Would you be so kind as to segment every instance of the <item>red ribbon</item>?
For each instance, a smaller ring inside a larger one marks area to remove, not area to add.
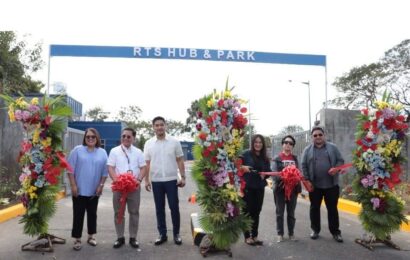
[[[329,172],[333,170],[335,170],[339,171],[339,174],[343,174],[347,172],[342,170],[344,170],[349,168],[353,166],[353,164],[352,163],[348,163],[348,164],[341,165],[336,167],[334,167],[329,170]]]
[[[294,165],[289,165],[284,168],[281,172],[259,172],[259,174],[273,176],[280,176],[283,182],[285,194],[285,198],[286,200],[290,200],[290,199],[292,192],[296,186],[303,178],[299,169]]]
[[[122,223],[124,216],[126,201],[129,193],[133,192],[139,188],[139,184],[131,173],[123,173],[125,174],[120,174],[115,182],[113,182],[111,187],[113,191],[117,191],[121,193],[120,204],[120,208],[117,217],[117,223],[120,224]]]

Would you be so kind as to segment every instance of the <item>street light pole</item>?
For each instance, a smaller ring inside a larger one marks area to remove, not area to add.
[[[309,132],[311,129],[311,107],[310,90],[310,81],[305,81],[307,82],[299,82],[302,84],[307,85],[308,89],[308,104],[309,120]],[[292,81],[293,80],[289,80],[290,84]]]
[[[308,99],[309,115],[309,132],[311,129],[311,106],[310,91],[310,81],[306,81],[308,82],[300,82],[303,84],[307,85],[308,89]]]

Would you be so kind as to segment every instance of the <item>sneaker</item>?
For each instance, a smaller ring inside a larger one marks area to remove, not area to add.
[[[292,241],[298,241],[298,239],[293,235],[289,235],[289,240]]]
[[[81,250],[82,247],[81,240],[77,239],[74,241],[73,249],[77,251]]]
[[[284,239],[283,235],[278,235],[277,238],[277,243],[283,242],[284,240]]]

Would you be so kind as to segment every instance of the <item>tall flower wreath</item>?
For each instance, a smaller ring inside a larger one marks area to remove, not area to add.
[[[408,127],[405,121],[401,105],[394,105],[388,102],[389,98],[384,94],[382,101],[375,101],[376,109],[373,110],[363,109],[358,118],[358,124],[356,136],[356,142],[357,146],[354,152],[353,159],[353,163],[357,170],[357,175],[353,182],[353,189],[356,194],[358,202],[362,204],[362,209],[360,213],[360,220],[365,231],[369,232],[373,241],[379,240],[382,241],[389,240],[392,233],[400,229],[401,223],[407,219],[403,213],[404,207],[404,201],[397,196],[394,191],[394,187],[400,183],[400,176],[402,172],[401,165],[404,159],[401,151],[406,131]]]
[[[195,162],[192,171],[193,177],[198,187],[197,200],[202,209],[200,220],[201,227],[210,235],[212,245],[219,249],[228,249],[230,245],[236,242],[244,230],[248,230],[250,226],[250,219],[242,213],[243,203],[241,199],[244,182],[242,178],[243,173],[240,171],[241,161],[238,157],[242,149],[244,129],[248,122],[244,115],[247,111],[242,105],[244,101],[231,94],[231,90],[226,89],[220,93],[214,92],[199,100],[199,107],[197,114],[199,121],[196,127],[198,132],[194,149]]]
[[[21,187],[18,193],[27,212],[22,217],[19,223],[24,223],[24,233],[31,236],[48,234],[48,221],[56,213],[56,207],[55,198],[60,189],[60,177],[65,169],[71,169],[61,148],[62,142],[62,135],[66,128],[66,118],[71,115],[71,109],[62,102],[61,98],[52,99],[44,97],[40,104],[38,98],[33,98],[28,103],[24,97],[16,99],[4,95],[0,95],[8,103],[8,114],[11,122],[17,121],[22,123],[26,135],[21,143],[21,148],[18,159],[22,170],[19,179],[21,183]]]

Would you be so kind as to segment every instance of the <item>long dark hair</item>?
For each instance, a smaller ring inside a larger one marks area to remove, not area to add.
[[[258,138],[261,140],[262,144],[262,148],[260,152],[260,155],[264,161],[269,161],[269,159],[267,156],[266,144],[265,139],[262,135],[258,134],[252,136],[251,143],[251,152],[254,159],[255,161],[257,154],[256,156],[256,152],[254,146],[255,143],[257,138]]]

